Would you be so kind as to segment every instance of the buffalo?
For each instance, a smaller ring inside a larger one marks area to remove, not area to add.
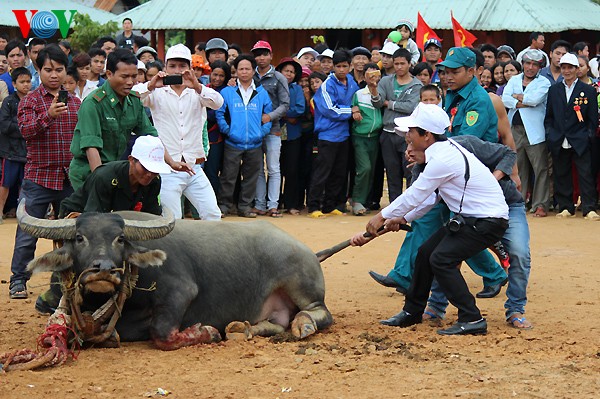
[[[107,214],[85,213],[75,219],[43,220],[27,215],[23,202],[18,209],[18,223],[23,230],[36,237],[63,241],[63,246],[33,260],[28,266],[29,271],[72,272],[82,314],[90,314],[116,296],[126,282],[126,264],[138,269],[136,289],[131,289],[122,309],[118,309],[119,317],[112,337],[115,342],[152,340],[159,349],[170,350],[200,343],[217,342],[224,336],[270,336],[282,333],[289,328],[295,338],[304,338],[331,325],[334,319],[324,303],[325,290],[324,279],[319,260],[308,247],[268,222],[252,222],[248,223],[175,220],[171,214],[160,216],[128,211]]]

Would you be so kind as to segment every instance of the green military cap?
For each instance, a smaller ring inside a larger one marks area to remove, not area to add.
[[[475,67],[476,63],[476,57],[474,52],[467,48],[463,47],[453,47],[448,50],[446,57],[443,62],[437,65],[445,67],[454,69],[464,66],[470,68]]]

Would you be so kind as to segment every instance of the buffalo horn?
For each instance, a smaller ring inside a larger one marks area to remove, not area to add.
[[[25,208],[25,199],[22,199],[18,205],[17,214],[17,220],[20,228],[25,232],[36,238],[43,238],[55,240],[71,240],[75,238],[76,232],[76,219],[63,219],[55,220],[39,219],[29,215]]]
[[[135,241],[141,241],[157,239],[165,236],[171,232],[175,225],[175,218],[172,212],[167,207],[163,207],[163,217],[158,217],[155,219],[143,221],[125,219],[124,235],[128,240]]]

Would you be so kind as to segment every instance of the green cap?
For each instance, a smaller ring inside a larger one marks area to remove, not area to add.
[[[476,57],[474,52],[467,48],[463,47],[453,47],[448,50],[445,60],[437,65],[440,65],[449,68],[458,68],[464,66],[469,68],[471,67],[475,67],[476,63]]]

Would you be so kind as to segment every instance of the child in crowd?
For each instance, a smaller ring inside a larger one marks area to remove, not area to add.
[[[416,65],[419,61],[421,57],[418,47],[416,43],[411,37],[414,30],[414,26],[411,21],[405,20],[401,20],[396,27],[396,31],[400,33],[400,38],[393,31],[387,38],[402,48],[405,48],[409,50],[411,54],[411,64],[412,66]]]
[[[63,84],[64,89],[68,91],[72,95],[76,96],[76,92],[77,84],[80,78],[77,68],[76,68],[72,66],[68,68],[67,69],[67,75],[64,83]]]
[[[19,129],[17,117],[20,100],[24,98],[31,90],[32,80],[31,72],[26,67],[17,67],[11,73],[11,78],[15,91],[4,100],[0,109],[0,122],[2,138],[0,148],[0,158],[2,165],[2,176],[0,180],[0,225],[2,222],[2,213],[11,188],[18,191],[21,185],[24,175],[24,168],[26,161],[27,153],[25,140],[21,134]]]
[[[436,85],[431,84],[425,85],[420,89],[420,102],[426,104],[436,104],[442,107],[442,98],[440,90]]]
[[[358,217],[367,213],[365,206],[369,192],[373,183],[375,168],[379,147],[379,137],[383,124],[381,111],[373,107],[371,100],[371,94],[367,86],[354,94],[352,101],[352,113],[353,121],[351,129],[351,136],[355,159],[355,175],[354,186],[352,190],[352,213]],[[376,63],[369,63],[364,66],[366,80],[368,84],[378,84],[381,77],[381,71]]]
[[[192,57],[191,66],[197,79],[204,85],[208,85],[210,82],[211,68],[207,61],[201,55],[193,54]]]
[[[147,69],[144,63],[143,62],[138,60],[137,69],[137,74],[136,83],[138,84],[142,84],[146,82],[147,81],[146,76]]]
[[[156,61],[152,61],[145,64],[146,66],[146,77],[147,81],[150,81],[158,72],[162,71],[163,67],[160,62]]]

